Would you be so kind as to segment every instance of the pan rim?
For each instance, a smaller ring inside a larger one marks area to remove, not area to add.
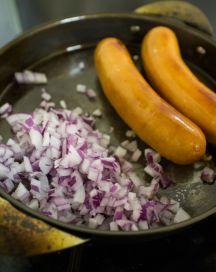
[[[182,222],[178,223],[172,224],[168,226],[159,227],[151,229],[135,231],[106,231],[98,229],[91,229],[87,227],[81,226],[65,223],[49,217],[43,214],[32,209],[15,199],[0,188],[0,195],[6,200],[15,208],[29,216],[43,221],[48,224],[73,234],[73,231],[82,235],[105,236],[109,236],[122,237],[130,235],[134,237],[145,236],[151,236],[161,234],[171,233],[178,230],[191,226],[199,222],[216,213],[216,206],[210,209],[204,213]]]
[[[134,19],[139,19],[145,21],[150,21],[157,22],[163,24],[168,24],[171,26],[182,28],[187,28],[186,31],[191,32],[200,37],[206,40],[215,46],[216,46],[216,41],[212,37],[207,34],[188,25],[180,21],[173,19],[169,17],[164,17],[153,15],[142,15],[134,13],[91,13],[93,14],[88,14],[70,17],[63,18],[58,20],[51,20],[47,22],[38,25],[20,34],[2,47],[0,49],[0,56],[13,46],[25,39],[36,34],[60,25],[67,24],[74,22],[85,20],[94,19],[99,19],[112,18],[125,19],[129,18]]]
[[[135,237],[142,236],[151,236],[155,235],[160,234],[170,233],[177,230],[183,229],[192,225],[208,217],[216,212],[216,207],[211,208],[205,212],[188,220],[179,223],[161,227],[150,229],[145,230],[141,230],[137,232],[131,231],[125,231],[127,232],[119,231],[117,232],[91,229],[87,227],[78,226],[62,222],[51,218],[46,216],[39,212],[33,210],[28,207],[15,199],[0,188],[0,195],[16,208],[21,211],[33,217],[41,220],[47,223],[64,230],[68,232],[74,232],[83,235],[104,236],[111,237],[109,236],[118,237],[131,236]],[[4,46],[0,50],[0,56],[10,49],[18,44],[24,40],[34,35],[60,25],[68,24],[79,21],[95,19],[115,18],[122,19],[138,19],[142,22],[148,21],[155,22],[159,24],[166,24],[180,28],[180,29],[185,28],[185,24],[181,22],[178,23],[174,22],[168,21],[164,18],[150,15],[141,15],[129,13],[95,13],[97,14],[79,15],[81,16],[69,17],[64,19],[52,21],[39,25],[20,35]],[[201,38],[211,44],[216,48],[216,42],[211,37],[206,34],[199,31],[190,26],[186,26],[185,32],[186,31]]]

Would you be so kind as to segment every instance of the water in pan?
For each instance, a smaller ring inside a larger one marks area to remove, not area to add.
[[[48,79],[48,83],[46,89],[51,95],[57,106],[60,100],[65,100],[69,108],[81,107],[91,113],[98,107],[103,113],[103,118],[97,120],[97,126],[102,132],[109,133],[110,126],[114,127],[114,131],[112,134],[112,144],[116,146],[125,139],[125,132],[128,128],[120,119],[106,99],[97,78],[93,61],[93,45],[89,45],[83,47],[77,46],[63,52],[58,52],[29,67],[37,71],[46,73]],[[216,194],[216,186],[205,185],[200,181],[198,172],[194,170],[193,166],[177,166],[163,159],[163,164],[169,174],[176,183],[176,185],[161,192],[181,202],[182,206],[193,216],[201,214],[216,205],[215,192]],[[7,102],[12,103],[14,112],[30,112],[40,104],[41,98],[41,86],[19,86],[12,83],[3,91],[0,100],[0,104]],[[80,83],[84,84],[93,89],[97,92],[97,100],[91,101],[83,95],[76,92],[76,85]],[[208,77],[205,73],[196,67],[191,66],[195,73],[213,89],[216,85],[213,80]],[[1,135],[6,139],[11,136],[9,128],[5,121],[0,121],[0,127]],[[143,159],[134,166],[139,174],[143,176]],[[139,48],[130,45],[131,54],[139,56]],[[142,70],[140,60],[135,57],[135,62],[141,71]],[[77,69],[80,63],[85,63],[84,69]],[[145,146],[140,140],[139,146],[142,151]],[[213,148],[210,146],[210,152],[213,152]]]

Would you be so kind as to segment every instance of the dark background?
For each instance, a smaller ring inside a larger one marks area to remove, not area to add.
[[[145,3],[153,2],[155,1],[135,0],[35,0],[16,0],[17,5],[19,12],[21,20],[21,25],[25,30],[33,26],[49,20],[58,19],[71,16],[90,13],[103,12],[130,12]],[[216,30],[216,0],[191,0],[184,2],[189,2],[194,4],[201,8],[205,12],[213,26]]]

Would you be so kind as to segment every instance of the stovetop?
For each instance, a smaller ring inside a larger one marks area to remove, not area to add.
[[[92,242],[70,249],[56,253],[33,257],[26,258],[22,257],[0,257],[0,271],[3,272],[49,272],[82,272],[86,271],[103,272],[140,272],[145,271],[150,272],[154,271],[179,272],[185,271],[208,272],[216,271],[216,217],[212,216],[204,221],[192,227],[177,234],[164,238],[141,243],[132,245],[114,245],[96,244]]]

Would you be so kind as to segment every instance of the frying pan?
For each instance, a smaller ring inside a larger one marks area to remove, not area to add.
[[[7,102],[11,103],[15,112],[30,112],[40,104],[40,86],[18,86],[14,81],[13,73],[27,68],[46,73],[49,80],[46,87],[56,103],[63,98],[67,103],[69,108],[80,106],[91,112],[97,107],[103,110],[103,119],[97,123],[98,128],[106,132],[111,125],[115,128],[115,132],[112,136],[114,145],[118,145],[123,139],[127,127],[120,119],[104,96],[96,75],[93,60],[93,50],[98,41],[109,36],[115,36],[122,40],[128,47],[132,55],[139,55],[141,40],[148,30],[157,25],[164,25],[173,29],[179,40],[183,57],[194,72],[212,89],[216,90],[216,71],[215,67],[216,61],[216,42],[207,34],[193,28],[181,22],[167,18],[148,15],[126,14],[97,14],[70,18],[41,26],[21,36],[4,47],[0,52],[0,104]],[[216,212],[216,185],[206,185],[199,181],[197,171],[191,166],[178,166],[168,161],[164,160],[163,164],[167,171],[176,183],[176,185],[160,192],[179,201],[184,209],[191,215],[191,219],[174,225],[136,232],[114,232],[91,229],[59,222],[35,211],[25,206],[0,189],[0,194],[2,198],[0,202],[0,244],[3,253],[14,255],[16,254],[29,255],[48,252],[79,244],[89,239],[99,240],[105,242],[122,242],[126,243],[142,241],[152,238],[157,238],[184,229]],[[93,103],[75,91],[77,83],[83,83],[96,90],[98,98]],[[11,136],[9,128],[4,120],[0,120],[0,132],[5,139]],[[85,64],[85,69],[77,71],[76,67],[82,60]],[[216,163],[213,156],[213,160],[206,163],[216,169]],[[208,150],[214,156],[214,146],[208,146]],[[141,164],[136,164],[137,171],[144,168]],[[143,143],[139,142],[140,146],[143,149]]]

